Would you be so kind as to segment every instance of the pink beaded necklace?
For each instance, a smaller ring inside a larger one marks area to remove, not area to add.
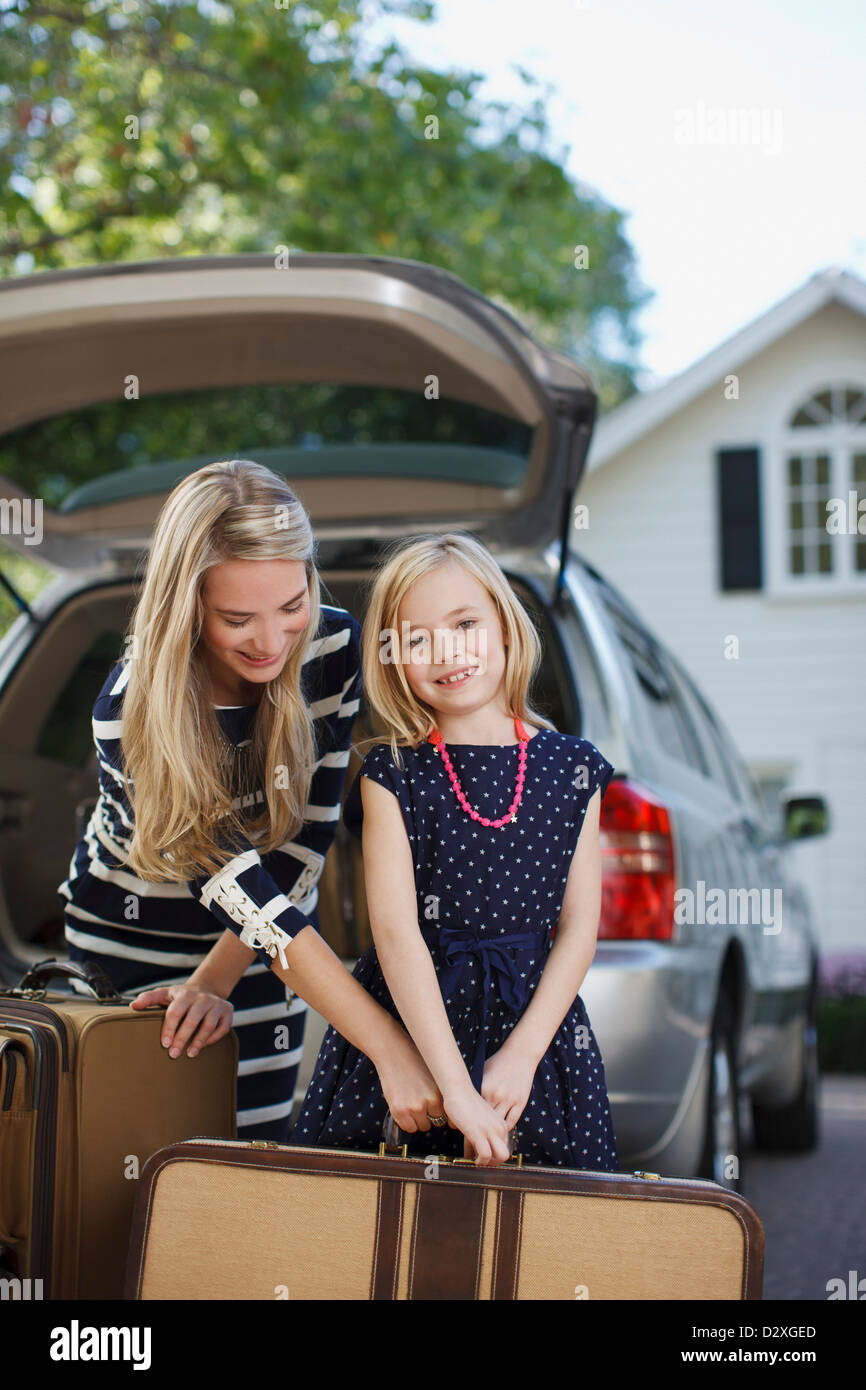
[[[529,736],[519,718],[515,716],[514,724],[519,746],[519,761],[514,798],[505,815],[495,820],[482,816],[470,806],[456,775],[440,731],[434,727],[427,740],[436,747],[443,762],[460,805],[473,819],[486,826],[493,828],[499,828],[517,819],[516,813],[521,801],[525,774],[525,768]]]

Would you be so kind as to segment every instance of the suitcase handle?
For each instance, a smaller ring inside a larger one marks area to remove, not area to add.
[[[61,961],[51,958],[33,965],[20,980],[17,990],[43,989],[48,981],[57,976],[81,981],[88,987],[97,999],[104,1002],[121,1003],[125,1002],[104,970],[97,963],[90,961],[77,962],[71,961]]]
[[[406,1132],[401,1130],[389,1110],[383,1123],[383,1138],[379,1147],[379,1155],[396,1154],[404,1158],[408,1155],[408,1145]],[[514,1149],[516,1129],[512,1129],[509,1133],[510,1156],[505,1162],[514,1164],[518,1167],[522,1166],[523,1156]],[[451,1158],[445,1155],[439,1155],[440,1160],[455,1165],[465,1164],[475,1166],[475,1159]]]

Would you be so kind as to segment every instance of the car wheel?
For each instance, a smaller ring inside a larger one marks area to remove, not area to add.
[[[711,1179],[730,1190],[739,1192],[742,1179],[742,1162],[739,1111],[739,1089],[734,1030],[734,1009],[729,991],[723,991],[718,1000],[711,1031],[710,1074],[706,1113],[704,1146],[699,1171],[699,1177]],[[736,1160],[733,1175],[728,1171],[731,1157]]]
[[[761,1149],[772,1150],[805,1151],[813,1149],[818,1145],[818,1053],[816,1007],[816,981],[812,979],[802,1031],[803,1062],[800,1087],[794,1099],[786,1106],[772,1107],[752,1101],[752,1113],[755,1144]]]

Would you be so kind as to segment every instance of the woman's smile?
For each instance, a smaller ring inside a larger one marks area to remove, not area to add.
[[[262,667],[272,665],[280,659],[281,654],[272,657],[258,658],[254,658],[241,652],[239,654],[245,661],[254,666]]]

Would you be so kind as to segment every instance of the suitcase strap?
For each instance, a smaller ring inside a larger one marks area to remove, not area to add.
[[[429,1182],[418,1183],[412,1237],[409,1243],[406,1296],[410,1300],[477,1300],[480,1294],[482,1254],[486,1219],[490,1218],[492,1201],[497,1203],[490,1298],[495,1301],[514,1301],[519,1270],[520,1232],[523,1192],[517,1188],[492,1190],[483,1185],[452,1185]],[[375,1301],[395,1301],[404,1221],[405,1183],[385,1180],[379,1184],[379,1202],[371,1297]]]

